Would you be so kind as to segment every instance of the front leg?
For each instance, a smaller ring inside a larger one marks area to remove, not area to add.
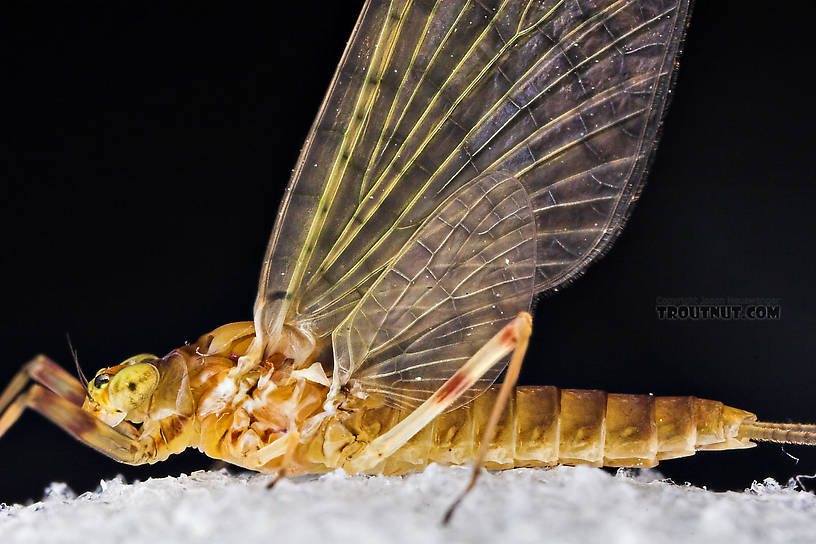
[[[72,402],[39,385],[35,384],[16,398],[0,416],[0,437],[15,422],[26,408],[32,408],[56,424],[84,444],[117,461],[129,464],[143,464],[156,456],[155,443],[150,439],[143,441],[130,437],[104,423]]]
[[[24,388],[31,379],[41,384],[61,397],[66,399],[77,406],[81,406],[87,394],[84,386],[75,378],[56,363],[44,355],[38,355],[21,368],[0,396],[0,413],[2,413],[5,409]]]
[[[156,449],[151,440],[147,439],[144,444],[139,442],[139,432],[131,423],[123,422],[113,429],[82,409],[82,405],[86,397],[86,389],[77,379],[44,355],[39,355],[23,366],[0,396],[0,438],[15,423],[26,408],[33,408],[61,427],[80,441],[102,453],[119,461],[138,465]],[[21,393],[31,379],[38,383]]]

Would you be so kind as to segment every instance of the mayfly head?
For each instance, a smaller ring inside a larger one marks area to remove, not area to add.
[[[147,354],[140,354],[127,359],[120,364],[112,367],[101,369],[88,384],[88,400],[85,408],[106,423],[113,426],[117,425],[127,418],[128,414],[145,407],[159,384],[160,372],[155,364],[158,359],[155,355]]]

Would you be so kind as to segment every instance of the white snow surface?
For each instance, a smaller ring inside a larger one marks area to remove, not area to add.
[[[367,543],[546,542],[638,543],[687,542],[743,543],[748,542],[816,542],[816,495],[766,480],[743,492],[717,493],[663,481],[656,471],[611,474],[589,467],[560,467],[552,469],[520,469],[484,474],[447,527],[440,524],[443,513],[468,480],[467,469],[430,466],[422,473],[401,477],[350,476],[341,470],[325,475],[284,480],[268,491],[270,477],[261,475],[231,475],[225,471],[196,473],[127,484],[122,478],[102,482],[98,490],[77,496],[64,484],[51,484],[42,501],[27,505],[0,505],[0,541],[4,544],[45,542],[90,544],[107,542],[160,544],[165,542],[318,543]]]

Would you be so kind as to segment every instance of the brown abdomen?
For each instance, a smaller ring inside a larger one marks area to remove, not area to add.
[[[649,395],[610,394],[595,390],[562,390],[549,386],[516,387],[489,448],[486,466],[491,469],[562,464],[588,464],[596,466],[651,467],[661,460],[691,455],[702,449],[727,449],[753,447],[753,442],[736,439],[740,423],[755,420],[753,414],[725,406],[719,402],[689,397],[656,397]],[[395,453],[377,472],[396,473],[417,470],[431,462],[446,464],[463,464],[473,459],[479,447],[482,432],[498,394],[498,386],[494,386],[469,404],[440,416]]]

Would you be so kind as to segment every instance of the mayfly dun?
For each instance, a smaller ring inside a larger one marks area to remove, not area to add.
[[[640,191],[666,106],[690,12],[689,0],[504,1],[371,1],[366,3],[301,154],[280,209],[264,262],[252,321],[227,324],[162,357],[141,353],[86,378],[73,376],[43,355],[26,364],[0,396],[0,436],[30,407],[84,443],[118,461],[132,464],[155,463],[191,446],[226,462],[280,477],[343,468],[351,472],[397,474],[421,469],[431,462],[504,468],[564,464],[645,467],[700,451],[751,447],[755,440],[816,444],[815,425],[758,422],[753,414],[704,399],[514,386],[533,324],[529,313],[534,297],[562,288],[607,250],[620,231]],[[506,367],[507,374],[501,387],[492,385]]]

